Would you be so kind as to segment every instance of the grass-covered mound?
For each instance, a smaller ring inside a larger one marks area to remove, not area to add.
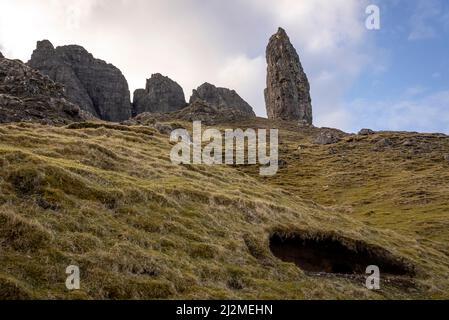
[[[33,124],[0,125],[0,298],[97,298],[104,299],[219,298],[307,299],[314,298],[441,298],[449,293],[449,261],[446,242],[447,232],[443,227],[447,218],[448,180],[444,180],[444,163],[431,158],[400,158],[393,147],[384,151],[372,151],[371,140],[381,136],[346,139],[335,146],[315,146],[310,143],[314,132],[287,126],[281,132],[281,154],[286,164],[275,177],[262,178],[257,175],[258,168],[219,166],[176,166],[171,164],[169,153],[172,146],[165,137],[148,126],[90,125],[56,127]],[[410,271],[407,275],[392,276],[382,282],[382,291],[370,291],[365,288],[363,278],[329,274],[321,275],[305,273],[294,264],[281,261],[270,250],[270,239],[275,235],[289,238],[298,234],[307,239],[332,239],[350,250],[369,248]],[[68,291],[65,286],[66,266],[75,264],[81,268],[81,291]],[[259,120],[245,125],[266,126],[265,121]],[[426,201],[419,190],[431,193]],[[305,145],[298,154],[299,144]]]

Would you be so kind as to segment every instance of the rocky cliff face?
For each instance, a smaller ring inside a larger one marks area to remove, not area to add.
[[[246,113],[236,109],[224,109],[213,106],[201,100],[194,100],[196,101],[181,110],[169,113],[143,113],[124,123],[132,125],[146,125],[158,122],[164,122],[180,120],[188,122],[201,121],[206,125],[214,125],[226,123],[232,123],[253,117]]]
[[[112,65],[95,58],[81,46],[72,45],[59,47],[55,48],[48,40],[38,42],[36,50],[33,52],[31,60],[27,63],[32,67],[47,75],[53,80],[64,85],[67,98],[72,102],[79,105],[83,109],[104,120],[111,121],[122,121],[130,118],[131,114],[130,94],[127,82],[121,71]]]
[[[146,88],[144,89],[139,89],[134,92],[133,103],[133,115],[137,115],[142,113],[149,112],[155,113],[157,112],[164,113],[177,111],[183,108],[187,105],[182,87],[174,81],[158,73],[152,75],[150,79],[147,79]]]
[[[0,123],[19,122],[38,122],[46,124],[64,124],[76,121],[82,121],[88,117],[87,113],[82,112],[78,106],[70,102],[65,99],[63,86],[55,82],[18,60],[11,60],[4,58],[0,58]]]
[[[193,93],[190,99],[190,105],[199,100],[200,100],[205,102],[211,106],[220,110],[227,109],[234,110],[252,117],[255,117],[255,114],[251,106],[245,101],[233,90],[228,89],[224,88],[218,88],[213,85],[206,82],[195,90],[193,90]]]
[[[310,86],[307,77],[302,68],[299,57],[288,36],[283,28],[279,28],[278,32],[271,37],[266,51],[266,55],[268,67],[267,80],[267,87],[265,91],[265,97],[267,112],[269,119],[291,120],[304,122],[308,124],[312,124],[312,109],[310,93]]]

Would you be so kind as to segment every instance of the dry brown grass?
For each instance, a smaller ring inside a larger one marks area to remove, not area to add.
[[[169,158],[170,144],[167,137],[148,127],[130,127],[93,124],[79,127],[54,127],[31,124],[0,125],[0,298],[104,299],[227,298],[281,299],[358,298],[376,299],[391,298],[447,298],[449,262],[444,238],[447,234],[446,222],[447,186],[445,163],[436,161],[436,154],[410,159],[400,158],[394,149],[372,154],[370,141],[381,136],[365,138],[355,142],[344,141],[333,147],[310,146],[312,131],[299,133],[293,126],[286,126],[281,138],[283,154],[288,164],[275,178],[262,178],[255,174],[257,168],[218,166],[173,166]],[[369,291],[358,281],[337,276],[317,277],[305,274],[294,265],[277,260],[269,251],[268,240],[271,234],[280,230],[287,232],[332,233],[344,238],[384,248],[395,257],[407,260],[416,267],[417,273],[410,288],[386,283],[381,291]],[[81,267],[81,291],[69,292],[65,287],[65,268],[73,263]],[[259,121],[236,126],[266,126],[267,122]],[[305,151],[297,152],[298,144],[306,145]],[[330,154],[330,148],[336,148],[337,154]],[[406,206],[417,209],[403,211]]]

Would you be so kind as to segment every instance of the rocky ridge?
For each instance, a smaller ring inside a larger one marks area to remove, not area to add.
[[[196,100],[187,107],[179,111],[170,113],[144,113],[139,115],[131,120],[126,122],[128,124],[137,124],[142,125],[153,124],[156,122],[166,122],[178,120],[188,122],[197,121],[201,121],[206,125],[215,125],[223,123],[240,121],[241,120],[253,118],[248,113],[233,109],[220,109],[201,100]]]
[[[77,45],[71,45],[54,48],[50,41],[44,40],[37,43],[37,47],[34,51],[28,65],[48,76],[53,80],[64,85],[67,98],[73,103],[79,105],[81,109],[89,112],[100,119],[108,121],[122,121],[131,118],[131,110],[130,95],[127,81],[119,69],[114,66],[96,58],[82,47]]]
[[[11,60],[4,58],[0,58],[0,123],[19,122],[38,122],[46,124],[64,124],[76,121],[82,121],[89,117],[88,113],[81,111],[78,106],[70,102],[65,98],[63,86],[55,82],[18,60]]]

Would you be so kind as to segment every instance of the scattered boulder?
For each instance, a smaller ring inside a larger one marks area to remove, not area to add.
[[[411,139],[405,139],[402,144],[403,146],[408,147],[414,146],[416,143],[417,142]]]
[[[373,135],[376,133],[376,132],[370,129],[361,129],[358,133],[358,135],[364,136]]]
[[[147,80],[145,89],[138,89],[134,92],[133,103],[133,116],[147,112],[158,113],[156,112],[165,113],[177,111],[187,106],[184,93],[182,87],[177,83],[169,78],[158,73],[152,75],[150,79]]]
[[[280,168],[282,169],[287,167],[288,166],[288,162],[286,160],[280,159],[278,162],[279,169]]]
[[[373,146],[373,151],[382,151],[393,146],[393,142],[391,139],[387,138],[383,138],[381,139],[375,143],[374,148]]]
[[[325,131],[320,131],[320,132],[314,141],[314,144],[323,145],[328,145],[338,143],[341,139],[341,137],[335,132],[331,130],[323,130]]]
[[[444,160],[448,162],[449,164],[449,153],[447,154],[446,154],[443,156]]]
[[[384,138],[380,140],[376,143],[377,148],[378,147],[389,147],[393,145],[393,143],[391,139],[387,138]]]
[[[3,57],[0,61],[0,123],[21,122],[38,122],[46,124],[64,124],[78,121],[82,121],[86,118],[87,114],[82,112],[78,106],[65,99],[63,86],[54,82],[49,78],[18,60],[10,60]]]
[[[249,116],[254,117],[256,116],[251,106],[236,93],[236,91],[225,88],[217,87],[209,83],[205,83],[195,90],[194,89],[190,100],[190,104],[192,104],[198,100],[204,101],[206,103],[217,109],[221,110],[226,109],[231,109],[248,115]]]
[[[278,32],[271,37],[266,52],[266,57],[268,66],[267,71],[267,87],[265,90],[265,98],[268,117],[273,120],[286,120],[295,121],[302,120],[309,124],[313,123],[311,98],[310,93],[310,86],[306,75],[303,69],[298,55],[289,38],[284,29],[279,28]]]
[[[155,123],[154,128],[160,133],[166,135],[170,135],[171,133],[174,129],[171,125],[159,123]]]
[[[53,80],[64,85],[67,98],[73,103],[77,104],[84,110],[103,120],[110,121],[122,121],[131,118],[131,111],[130,94],[127,81],[119,69],[114,66],[103,61],[95,58],[87,51],[83,47],[75,45],[64,46],[55,48],[49,40],[45,40],[37,42],[37,47],[34,51],[28,65],[48,76]]]

